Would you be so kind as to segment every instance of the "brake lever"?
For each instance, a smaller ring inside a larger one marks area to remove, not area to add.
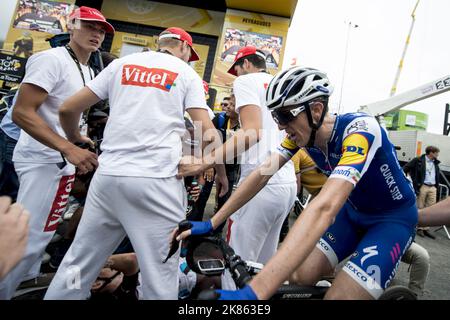
[[[166,263],[170,257],[172,257],[176,252],[178,250],[180,241],[176,240],[176,237],[181,233],[192,228],[192,223],[187,220],[184,220],[180,222],[178,226],[178,230],[175,234],[173,239],[172,240],[171,246],[168,254],[163,263]]]

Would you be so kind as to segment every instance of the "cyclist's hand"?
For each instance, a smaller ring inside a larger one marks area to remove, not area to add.
[[[178,241],[186,239],[188,236],[193,235],[205,235],[210,233],[213,231],[213,227],[210,219],[207,221],[201,221],[203,222],[195,221],[188,221],[192,224],[192,228],[181,233],[176,237],[177,242]]]
[[[248,285],[245,286],[245,287],[239,290],[232,291],[228,290],[214,290],[215,294],[208,293],[202,294],[202,296],[199,295],[199,299],[203,298],[211,300],[211,299],[224,300],[258,300],[258,299],[252,288]]]
[[[202,159],[197,158],[193,156],[183,156],[178,166],[178,171],[177,178],[181,179],[182,177],[191,176],[195,176],[200,174],[207,169],[207,165],[203,163]]]

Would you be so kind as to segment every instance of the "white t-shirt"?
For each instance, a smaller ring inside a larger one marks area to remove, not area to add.
[[[65,47],[57,47],[32,55],[28,60],[26,66],[26,72],[22,83],[28,83],[38,86],[47,91],[48,96],[39,108],[37,112],[53,131],[62,136],[66,136],[60,125],[58,111],[63,102],[78,91],[83,88],[83,80],[76,64]],[[57,151],[46,146],[36,140],[23,130],[21,130],[20,137],[14,151],[13,161],[18,162],[49,163],[58,163],[63,161],[61,154]],[[88,67],[80,64],[86,83],[95,75]]]
[[[273,119],[266,105],[265,97],[267,87],[272,78],[270,74],[263,72],[259,72],[240,76],[234,81],[233,87],[233,91],[236,101],[236,112],[240,113],[240,108],[247,105],[255,105],[261,108],[262,126],[262,134],[259,142],[251,147],[241,155],[241,175],[240,181],[242,181],[256,168],[265,161],[271,152],[275,152],[285,136],[285,131],[280,131],[277,125]],[[292,161],[288,161],[269,181],[269,183],[286,183],[295,182],[295,173]]]
[[[182,148],[182,137],[185,132],[185,124],[183,115],[186,109],[193,108],[201,108],[208,109],[201,79],[191,67],[180,59],[169,54],[156,52],[144,52],[130,55],[115,60],[92,81],[86,85],[101,99],[109,98],[110,114],[104,133],[104,139],[101,146],[103,152],[99,158],[99,173],[107,175],[149,177],[171,177],[177,174],[177,167],[181,158]]]

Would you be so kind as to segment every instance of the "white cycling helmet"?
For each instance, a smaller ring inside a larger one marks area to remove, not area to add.
[[[316,69],[299,67],[297,66],[278,73],[272,80],[267,88],[266,97],[266,102],[270,111],[285,107],[302,105],[320,96],[328,97],[333,93],[333,89],[326,74]]]
[[[301,112],[306,111],[309,125],[312,130],[310,136],[309,140],[306,146],[311,147],[314,145],[316,133],[322,124],[327,110],[327,103],[326,103],[319,121],[315,123],[312,116],[309,103],[322,97],[327,100],[332,93],[333,89],[326,74],[316,69],[297,67],[293,67],[277,74],[272,80],[268,86],[266,93],[266,100],[267,106],[275,120],[281,124],[282,114],[286,112],[291,112],[290,118],[297,115]]]

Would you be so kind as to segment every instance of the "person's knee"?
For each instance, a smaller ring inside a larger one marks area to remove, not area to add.
[[[413,260],[412,262],[413,264],[417,264],[429,266],[430,262],[430,257],[428,251],[424,248],[420,246],[417,246],[415,249],[413,256]]]

